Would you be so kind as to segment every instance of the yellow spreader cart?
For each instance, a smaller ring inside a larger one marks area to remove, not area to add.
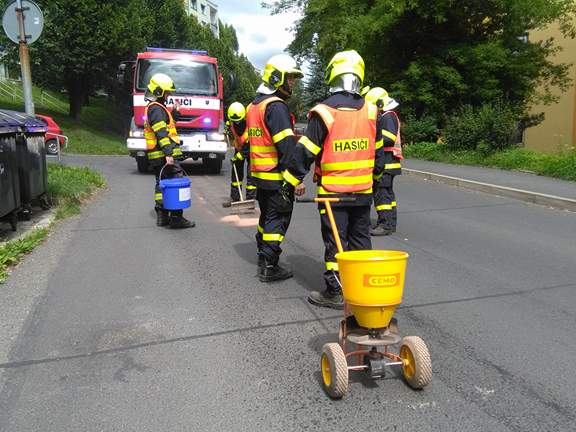
[[[324,387],[328,395],[333,398],[342,398],[348,391],[349,371],[365,371],[373,380],[384,377],[386,367],[402,366],[403,377],[412,388],[421,389],[430,383],[432,376],[431,360],[427,346],[419,336],[399,336],[397,322],[393,316],[396,308],[402,300],[408,254],[404,252],[391,250],[343,251],[330,203],[346,199],[330,198],[317,198],[312,201],[325,204],[339,253],[336,254],[345,304],[344,317],[340,324],[339,339],[338,343],[328,343],[323,346],[321,360],[321,368]]]

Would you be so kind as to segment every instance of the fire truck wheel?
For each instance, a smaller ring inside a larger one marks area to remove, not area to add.
[[[220,174],[222,166],[222,159],[216,158],[214,159],[207,158],[203,159],[203,164],[207,171],[211,174]]]

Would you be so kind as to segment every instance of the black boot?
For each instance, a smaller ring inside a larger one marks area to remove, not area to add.
[[[284,280],[292,277],[293,275],[292,270],[287,269],[277,264],[273,265],[269,264],[265,261],[264,266],[260,268],[259,278],[261,282],[270,282]]]
[[[394,232],[393,229],[385,227],[383,224],[378,224],[373,228],[372,228],[370,232],[371,236],[385,236],[390,235]]]
[[[309,294],[308,299],[309,302],[317,306],[325,307],[340,310],[344,308],[344,303],[342,294],[337,292],[331,292],[327,289],[321,292],[313,291]]]
[[[155,207],[156,217],[156,225],[159,226],[167,226],[169,223],[169,213],[168,211],[163,209],[164,208]]]
[[[264,268],[266,264],[265,259],[263,254],[258,253],[258,259],[257,263],[259,271],[260,272],[261,272],[263,268]]]
[[[172,229],[176,229],[191,228],[195,226],[195,222],[188,220],[182,216],[182,210],[178,210],[176,211],[172,211],[170,215],[169,227]]]

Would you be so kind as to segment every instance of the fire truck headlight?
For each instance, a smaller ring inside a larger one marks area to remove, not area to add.
[[[212,124],[212,119],[210,118],[205,118],[204,117],[203,122],[205,125],[209,125]]]
[[[208,137],[210,141],[224,141],[225,139],[225,138],[224,134],[223,134],[215,132],[210,134],[209,135]]]

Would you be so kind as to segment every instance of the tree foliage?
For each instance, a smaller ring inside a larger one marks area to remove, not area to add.
[[[238,99],[247,101],[253,96],[258,79],[253,67],[245,56],[238,54],[239,46],[234,27],[220,23],[222,34],[220,39],[216,38],[208,28],[186,14],[181,0],[36,0],[44,13],[45,25],[42,36],[30,48],[33,77],[35,83],[47,88],[67,91],[70,103],[70,116],[76,117],[88,99],[88,95],[99,89],[111,89],[119,62],[135,59],[136,54],[148,46],[189,49],[207,49],[211,55],[218,58],[220,69],[225,81],[225,102]],[[17,48],[14,44],[3,43],[10,51],[12,62],[17,62]],[[238,85],[232,86],[230,74],[235,74]]]
[[[518,107],[522,113],[535,100],[554,101],[553,88],[567,89],[568,82],[568,65],[552,63],[551,56],[559,50],[552,40],[542,42],[526,41],[523,37],[533,30],[543,28],[556,21],[566,37],[575,37],[574,19],[576,4],[573,0],[274,0],[269,6],[274,14],[299,9],[303,15],[294,28],[295,39],[289,47],[290,52],[301,59],[317,57],[319,63],[326,63],[335,52],[346,49],[356,49],[364,57],[366,64],[366,84],[385,86],[402,105],[402,113],[417,118],[434,118],[439,125],[464,105],[477,106],[503,101]]]

